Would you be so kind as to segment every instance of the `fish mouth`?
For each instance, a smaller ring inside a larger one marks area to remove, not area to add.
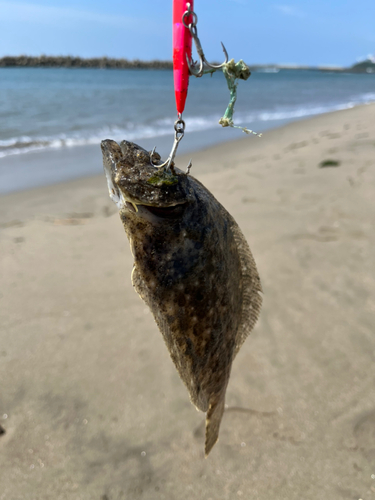
[[[103,142],[101,145],[103,153],[103,162],[104,172],[106,177],[109,195],[112,200],[117,206],[120,210],[123,204],[121,198],[121,192],[115,183],[113,179],[113,172],[112,170],[113,166],[113,162],[112,155],[107,153],[103,144]]]
[[[137,205],[137,211],[139,211],[141,215],[146,216],[146,218],[166,219],[177,219],[181,218],[185,210],[187,203],[181,203],[167,206],[142,205]]]
[[[122,192],[115,181],[114,177],[115,173],[114,167],[115,163],[112,153],[106,150],[104,140],[101,145],[103,153],[103,165],[107,183],[109,195],[112,200],[116,205],[119,210],[126,208],[133,212],[137,212],[137,204]]]
[[[130,211],[134,213],[135,213],[139,210],[137,210],[137,205],[128,201],[125,202],[125,207]]]
[[[139,200],[134,200],[127,196],[113,181],[112,174],[105,169],[107,180],[109,195],[119,210],[125,210],[133,214],[137,214],[148,218],[150,217],[160,219],[178,219],[183,213],[187,204],[188,203],[179,203],[167,206],[148,205],[138,201]]]
[[[125,210],[131,213],[145,216],[147,217],[152,216],[164,219],[175,219],[181,216],[187,203],[179,203],[167,206],[149,205],[133,199],[125,194],[113,181],[112,175],[108,173],[108,175],[106,170],[108,188],[110,197],[116,205],[119,210]]]
[[[114,202],[119,210],[125,209],[133,213],[138,213],[138,207],[139,203],[135,202],[130,198],[125,195],[122,190],[120,190],[112,181],[112,186],[108,183],[110,197]]]
[[[173,205],[165,206],[160,206],[150,205],[125,201],[125,203],[123,206],[127,211],[145,218],[149,220],[154,221],[164,219],[176,219],[180,218],[183,214],[186,207],[187,203],[182,203]]]

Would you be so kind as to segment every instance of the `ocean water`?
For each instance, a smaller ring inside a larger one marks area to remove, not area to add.
[[[105,138],[135,140],[156,145],[161,141],[170,144],[164,154],[169,150],[173,139],[173,124],[176,117],[172,72],[167,70],[116,70],[49,68],[0,68],[0,169],[8,156],[37,151],[69,148],[98,143]],[[360,104],[375,101],[375,75],[363,75],[281,70],[277,73],[254,72],[248,81],[239,83],[235,117],[235,123],[260,132],[293,120],[334,110],[344,109]],[[191,77],[188,97],[183,117],[186,123],[186,134],[181,144],[185,143],[185,149],[197,149],[207,145],[243,136],[242,131],[223,129],[218,123],[219,118],[223,115],[229,100],[229,92],[221,71],[211,76],[207,75],[199,79]]]

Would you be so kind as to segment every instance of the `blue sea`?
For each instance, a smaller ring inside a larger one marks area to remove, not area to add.
[[[168,154],[173,138],[173,125],[176,118],[172,70],[126,70],[47,68],[0,68],[0,183],[2,168],[6,168],[7,157],[33,152],[78,148],[84,145],[98,145],[103,138],[136,140],[143,146],[163,144],[162,154]],[[254,72],[246,82],[240,81],[234,119],[236,124],[261,132],[293,120],[375,101],[375,75],[347,74],[281,70],[277,72]],[[188,97],[183,117],[186,123],[186,133],[181,145],[180,151],[199,149],[215,143],[240,137],[244,135],[240,130],[223,129],[218,123],[229,101],[229,92],[221,71],[211,76],[207,75],[201,78],[191,77]]]

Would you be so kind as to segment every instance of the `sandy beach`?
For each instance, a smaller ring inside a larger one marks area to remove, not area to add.
[[[205,184],[235,218],[250,244],[264,287],[264,303],[260,319],[234,362],[219,440],[208,458],[204,459],[204,414],[193,409],[149,310],[134,292],[130,279],[133,258],[116,208],[109,198],[104,175],[0,196],[0,324],[0,440],[0,500],[162,500],[224,500],[241,499],[262,500],[375,499],[375,119],[375,104],[322,115],[266,132],[262,138],[247,137],[193,154],[192,174]],[[9,161],[25,165],[35,157],[30,153]],[[176,165],[184,169],[191,156],[179,156]],[[42,157],[53,165],[55,152],[48,151]],[[77,149],[77,161],[85,161],[81,150]],[[75,162],[73,149],[69,151],[69,162]]]

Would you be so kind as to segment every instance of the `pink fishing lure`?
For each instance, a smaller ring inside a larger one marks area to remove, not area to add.
[[[190,10],[193,11],[193,0],[173,0],[173,65],[174,83],[176,103],[177,113],[182,114],[184,110],[187,96],[189,80],[189,69],[187,61],[187,57],[191,60],[192,44],[192,37],[189,29],[184,26],[182,19],[184,13],[188,10],[187,6],[190,2]],[[185,17],[185,24],[188,25],[192,22],[192,15]]]

